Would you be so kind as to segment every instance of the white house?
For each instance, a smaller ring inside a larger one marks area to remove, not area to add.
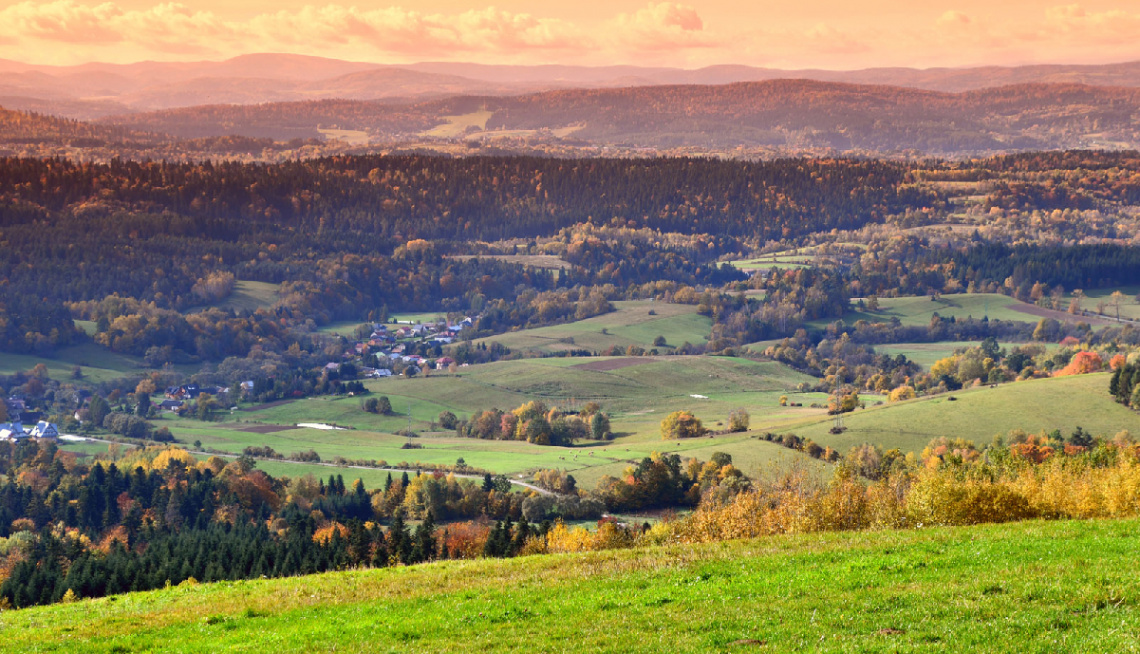
[[[40,421],[30,430],[29,435],[36,438],[58,438],[59,434],[57,427],[53,424],[45,421]]]

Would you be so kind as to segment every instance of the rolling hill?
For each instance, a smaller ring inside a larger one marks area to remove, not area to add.
[[[279,139],[317,136],[319,127],[366,131],[373,139],[433,139],[426,131],[475,112],[490,113],[481,127],[471,124],[461,138],[491,140],[501,136],[527,136],[583,145],[722,150],[738,147],[869,152],[912,151],[935,154],[965,154],[1017,150],[1085,147],[1120,148],[1140,145],[1140,129],[1133,116],[1140,110],[1140,89],[1062,84],[1030,84],[959,93],[799,80],[776,80],[713,86],[694,85],[552,91],[513,97],[465,96],[406,105],[348,100],[256,105],[217,105],[117,116],[102,122],[147,131],[189,136],[216,136],[229,133]]]
[[[287,54],[263,53],[243,55],[222,61],[174,62],[141,62],[129,64],[90,63],[74,66],[35,65],[0,59],[0,104],[13,108],[52,113],[82,120],[114,114],[175,108],[212,103],[259,103],[324,99],[422,99],[455,95],[511,95],[547,90],[578,88],[593,89],[667,85],[713,85],[795,79],[865,85],[886,85],[945,92],[958,92],[1020,84],[1056,83],[1140,87],[1140,61],[1101,65],[1036,65],[1030,66],[914,69],[910,68],[875,68],[851,71],[774,69],[740,65],[718,65],[695,69],[632,66],[492,65],[458,62],[424,62],[397,66]]]
[[[800,646],[818,651],[1045,651],[1059,646],[1076,651],[1126,651],[1135,646],[1136,605],[1133,561],[1138,522],[1128,521],[1042,521],[973,527],[778,536],[750,541],[465,561],[286,578],[197,584],[3,613],[4,651],[155,651],[202,652],[270,646],[276,652],[493,650],[503,652],[564,651],[785,651]]]

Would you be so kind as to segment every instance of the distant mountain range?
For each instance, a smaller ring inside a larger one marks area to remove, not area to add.
[[[610,89],[574,89],[506,97],[464,96],[406,104],[343,100],[195,107],[116,116],[99,122],[139,132],[172,134],[187,139],[233,134],[274,139],[313,138],[354,131],[374,144],[426,140],[505,142],[515,139],[582,146],[615,146],[652,149],[689,148],[696,152],[724,152],[739,148],[772,148],[789,151],[828,149],[841,152],[893,153],[904,152],[950,155],[1033,149],[1078,148],[1134,148],[1140,144],[1140,88],[1101,87],[1073,84],[1026,84],[956,93],[877,85],[859,85],[803,80],[776,80],[722,85],[676,85]]]
[[[928,69],[882,68],[852,71],[784,70],[732,65],[714,66],[695,70],[626,66],[592,67],[547,65],[535,66],[501,66],[464,63],[420,63],[396,66],[283,54],[256,54],[215,62],[108,64],[94,63],[65,67],[33,65],[0,59],[0,105],[82,119],[208,104],[249,104],[329,99],[415,101],[461,95],[502,96],[565,89],[594,89],[668,85],[717,85],[787,79],[894,86],[935,91],[958,92],[1016,84],[1053,83],[1140,87],[1140,62],[1090,66],[1060,65]]]

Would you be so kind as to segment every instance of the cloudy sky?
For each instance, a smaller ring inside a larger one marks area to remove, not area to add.
[[[1064,4],[1026,0],[710,0],[675,3],[616,0],[535,1],[421,0],[400,3],[381,0],[313,2],[306,0],[183,0],[174,3],[151,0],[63,0],[0,2],[0,58],[45,64],[220,59],[251,52],[287,52],[375,62],[470,61],[489,63],[639,64],[693,67],[729,63],[775,67],[849,69],[876,66],[949,66],[1040,63],[1102,63],[1140,59],[1140,0],[1109,0]]]

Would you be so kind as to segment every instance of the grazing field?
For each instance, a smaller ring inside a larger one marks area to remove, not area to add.
[[[1133,560],[1140,543],[1140,520],[1074,522],[1030,522],[974,527],[798,535],[691,546],[684,545],[499,560],[451,561],[390,569],[339,572],[302,577],[195,585],[0,613],[6,652],[218,651],[269,648],[276,652],[351,651],[621,651],[625,652],[788,651],[953,651],[957,652],[1132,651],[1140,647],[1140,614]]]
[[[487,122],[492,116],[494,112],[482,110],[462,115],[448,115],[439,117],[445,122],[421,133],[422,136],[434,138],[457,138],[464,135],[469,131],[484,131]]]
[[[367,132],[360,130],[328,129],[318,128],[318,132],[328,140],[338,140],[344,142],[349,145],[360,146],[364,146],[370,144],[370,137]]]
[[[513,350],[547,353],[583,349],[595,352],[604,351],[613,346],[624,348],[637,345],[647,350],[655,347],[652,342],[659,336],[665,337],[666,345],[657,347],[661,351],[667,351],[685,344],[704,344],[711,331],[711,318],[697,314],[697,306],[638,300],[614,302],[615,311],[598,316],[566,324],[517,331],[474,341],[480,343],[497,342]]]
[[[843,320],[849,325],[861,319],[871,322],[887,322],[897,317],[903,325],[928,325],[935,312],[942,317],[960,319],[970,317],[1036,323],[1041,317],[1017,309],[1021,307],[1035,308],[1008,296],[987,293],[983,294],[965,294],[941,295],[938,300],[932,300],[930,296],[910,296],[894,298],[883,298],[879,300],[880,308],[876,310],[854,311],[844,316]]]
[[[957,349],[977,347],[981,342],[961,341],[947,341],[932,343],[908,343],[881,345],[874,345],[875,352],[895,356],[901,354],[927,370],[940,359],[953,355]],[[1000,346],[1009,351],[1022,344],[1016,343],[1000,343]],[[1058,347],[1054,344],[1047,344],[1035,343],[1048,349]]]
[[[995,388],[984,387],[880,406],[871,406],[879,397],[868,395],[863,397],[869,408],[844,415],[843,420],[847,430],[839,435],[828,434],[832,421],[825,418],[795,426],[787,430],[845,452],[852,446],[865,442],[876,443],[884,447],[918,452],[932,439],[940,436],[961,437],[972,440],[980,447],[990,443],[995,435],[1005,436],[1010,430],[1021,429],[1031,433],[1056,429],[1067,435],[1080,426],[1095,435],[1113,436],[1123,430],[1140,435],[1140,415],[1113,401],[1108,392],[1109,374],[1100,373],[1086,375],[1024,381],[1000,385]]]
[[[466,261],[472,259],[493,259],[505,262],[544,269],[561,270],[573,267],[570,263],[555,255],[508,255],[504,254],[498,255],[479,254],[481,255],[448,255],[447,258]]]
[[[273,306],[279,299],[279,286],[272,283],[240,280],[235,283],[234,291],[221,302],[204,307],[195,307],[187,312],[193,312],[215,307],[229,310],[233,309],[244,310],[252,312],[258,309],[267,309]]]
[[[824,394],[796,394],[791,397],[806,407],[779,407],[779,397],[807,378],[779,364],[724,357],[666,356],[606,358],[558,358],[506,361],[464,368],[461,373],[408,379],[398,378],[365,382],[374,396],[385,395],[392,404],[394,414],[386,416],[363,412],[360,397],[312,397],[220,414],[214,423],[165,415],[155,425],[169,427],[180,443],[191,444],[198,440],[204,447],[235,454],[250,446],[270,446],[283,455],[314,449],[325,462],[337,456],[352,460],[383,460],[390,464],[409,463],[453,464],[462,457],[468,465],[514,476],[539,468],[566,468],[590,488],[603,474],[620,474],[625,466],[660,450],[707,458],[715,451],[730,452],[739,466],[751,475],[769,462],[800,455],[743,434],[725,434],[684,441],[661,441],[659,424],[671,410],[690,409],[712,430],[721,430],[730,410],[741,406],[751,413],[753,427],[777,427],[824,414],[822,409],[807,408],[807,404],[827,402]],[[464,418],[490,407],[510,410],[534,398],[571,411],[590,401],[599,401],[611,416],[616,439],[602,442],[585,441],[568,448],[540,446],[518,441],[463,439],[432,424],[444,410]],[[326,423],[351,428],[342,430],[291,428],[299,423]],[[393,432],[410,427],[421,436],[410,440]],[[401,449],[410,441],[421,448]]]
[[[130,375],[141,375],[149,371],[141,359],[127,355],[120,355],[91,342],[59,349],[49,357],[38,355],[27,355],[4,353],[0,358],[0,374],[9,375],[19,371],[28,371],[42,362],[47,368],[52,379],[74,383],[96,383],[116,379]],[[73,370],[78,365],[83,376],[79,379],[72,378]]]
[[[1118,289],[1111,288],[1107,289],[1087,289],[1083,291],[1084,297],[1080,304],[1082,309],[1089,311],[1096,311],[1101,303],[1104,303],[1103,311],[1106,316],[1116,317],[1116,308],[1113,304],[1112,292],[1119,290],[1123,295],[1120,301],[1119,314],[1121,319],[1140,320],[1140,303],[1136,300],[1140,292],[1140,286],[1126,286]],[[1070,302],[1073,297],[1071,293],[1066,295],[1066,300]]]

